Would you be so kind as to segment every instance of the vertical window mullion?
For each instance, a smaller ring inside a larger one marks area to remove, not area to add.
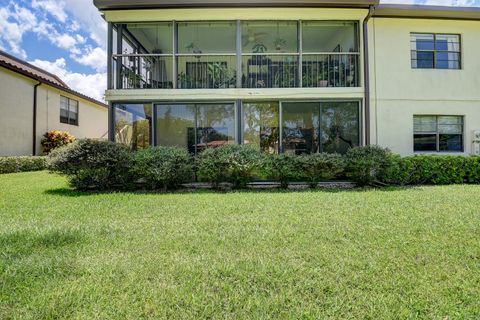
[[[242,83],[242,72],[243,74],[242,67],[242,29],[241,20],[237,20],[236,25],[236,69],[237,67],[236,74],[236,87],[238,88],[242,88],[243,84]]]
[[[172,49],[172,70],[173,76],[172,81],[172,85],[174,89],[178,88],[177,78],[178,80],[178,63],[177,59],[178,45],[178,27],[176,21],[174,21],[176,20],[172,21],[172,40],[173,44]]]
[[[302,88],[303,86],[303,37],[302,20],[297,21],[297,47],[298,45],[297,51],[299,55],[298,58],[298,70],[297,74],[298,80],[298,87]]]

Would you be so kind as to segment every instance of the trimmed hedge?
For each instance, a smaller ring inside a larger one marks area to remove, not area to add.
[[[149,189],[177,189],[182,183],[191,182],[194,177],[194,172],[193,159],[186,149],[173,147],[154,147],[139,151],[133,156],[132,171],[135,177]]]
[[[227,182],[232,183],[234,188],[243,188],[254,179],[254,171],[258,168],[263,156],[259,150],[249,145],[237,145],[234,144],[221,146],[217,148],[211,148],[204,151],[197,157],[197,170],[198,178],[202,181],[206,181],[212,183],[215,188],[222,182]]]
[[[234,188],[244,188],[257,177],[279,182],[282,188],[287,188],[289,183],[295,181],[305,181],[313,188],[323,181],[347,177],[361,186],[370,185],[378,186],[391,185],[450,184],[473,183],[480,184],[480,156],[420,155],[402,158],[379,146],[369,146],[352,148],[344,156],[337,154],[319,154],[301,155],[281,154],[267,155],[250,145],[228,145],[205,150],[194,159],[184,148],[170,147],[156,147],[131,153],[125,146],[111,142],[91,140],[78,141],[53,151],[48,159],[48,167],[51,171],[67,175],[72,186],[81,190],[125,190],[136,186],[151,189],[175,189],[186,183],[195,181],[195,173],[199,180],[209,182],[215,187],[224,182],[231,183]],[[40,170],[44,168],[45,159],[40,157],[15,157],[13,158],[0,158],[0,172],[11,172],[31,170]]]
[[[133,182],[133,177],[131,171],[132,157],[131,153],[127,147],[113,142],[86,139],[82,140],[78,140],[70,144],[52,151],[48,158],[48,168],[54,172],[66,175],[69,179],[70,184],[77,189],[82,190],[103,190],[126,189],[130,188]]]
[[[288,187],[289,182],[293,181],[297,181],[301,176],[302,164],[298,156],[287,154],[274,154],[266,156],[263,160],[261,168],[262,176],[268,179],[276,181],[280,183],[280,187],[284,189]]]
[[[399,185],[420,185],[425,184],[440,185],[469,183],[476,184],[480,183],[480,157],[476,156],[431,155],[419,155],[402,158],[395,154],[392,158],[392,162],[384,178],[384,182],[388,184]]]
[[[388,170],[393,164],[393,159],[392,154],[389,149],[374,145],[368,145],[370,146],[356,147],[348,150],[345,156],[346,166],[345,170],[346,176],[350,178],[359,185],[362,186],[375,184],[385,179],[385,176]]]
[[[19,172],[38,171],[46,169],[47,158],[42,156],[13,156],[11,157],[0,157],[0,174],[13,173]]]

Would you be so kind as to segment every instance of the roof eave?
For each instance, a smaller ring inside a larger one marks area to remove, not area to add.
[[[463,20],[480,20],[480,8],[472,7],[457,7],[439,6],[417,5],[400,5],[384,4],[378,6],[374,14],[374,17],[381,18],[404,18],[427,19],[440,19]]]
[[[181,8],[194,8],[217,7],[325,7],[348,8],[367,8],[373,5],[378,5],[380,0],[291,0],[94,0],[94,4],[98,9],[103,11],[108,10],[144,9],[158,9]]]

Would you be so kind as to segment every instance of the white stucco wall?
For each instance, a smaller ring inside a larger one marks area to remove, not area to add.
[[[372,110],[371,121],[372,142],[391,148],[395,152],[405,155],[413,154],[413,115],[463,115],[465,124],[464,131],[465,155],[472,152],[472,130],[480,130],[480,22],[467,21],[376,18],[370,23],[371,69]],[[461,35],[462,49],[462,70],[411,69],[410,33],[424,33],[448,33]]]
[[[53,130],[67,131],[78,138],[100,138],[106,136],[108,124],[108,112],[106,108],[44,84],[38,87],[37,104],[37,155],[42,153],[40,142],[44,133]],[[34,85],[39,82],[0,67],[0,156],[9,156],[32,155],[33,123],[33,97]],[[77,126],[60,123],[60,94],[79,101],[79,125]]]

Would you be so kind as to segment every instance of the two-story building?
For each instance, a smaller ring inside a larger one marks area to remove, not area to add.
[[[480,10],[469,8],[379,5],[378,0],[127,0],[93,0],[108,22],[108,89],[105,95],[110,104],[109,139],[129,144],[132,148],[143,148],[150,145],[183,146],[195,154],[204,149],[230,143],[253,144],[265,152],[280,153],[344,152],[350,147],[368,144],[379,144],[403,155],[419,152],[452,152],[468,154],[473,152],[473,134],[480,126]]]

